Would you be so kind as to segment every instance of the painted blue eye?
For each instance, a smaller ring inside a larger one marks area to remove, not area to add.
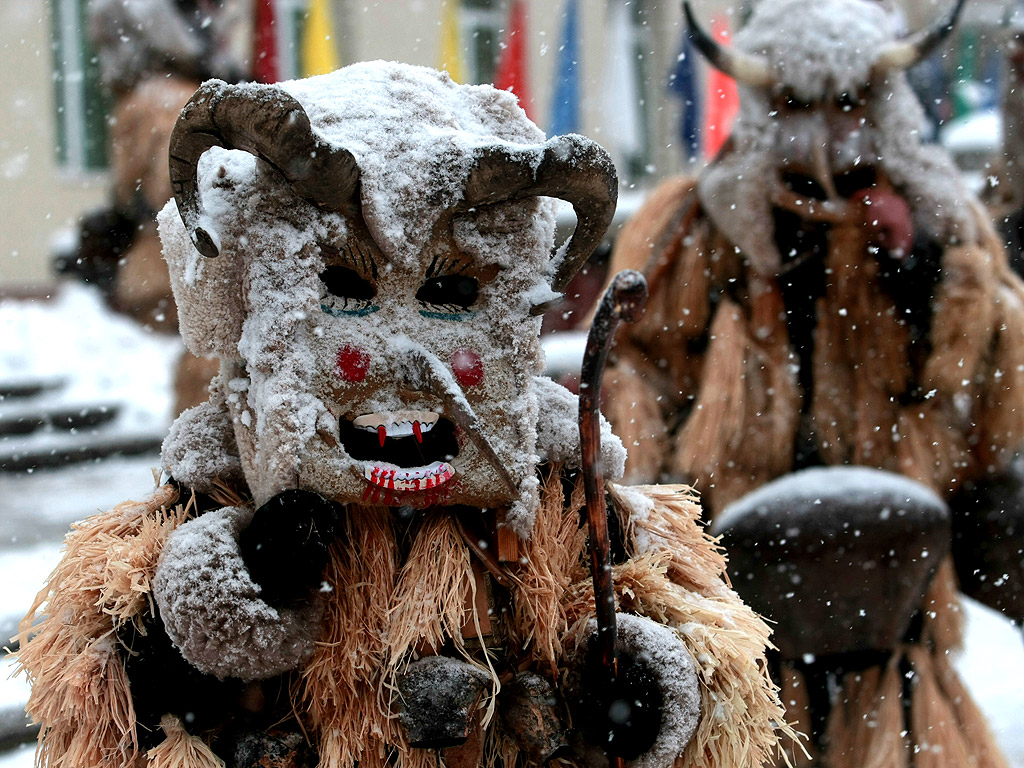
[[[352,269],[344,266],[332,265],[323,270],[319,276],[325,290],[321,298],[321,310],[334,316],[347,315],[361,316],[377,311],[380,307],[373,302],[376,295],[376,288],[371,282]]]

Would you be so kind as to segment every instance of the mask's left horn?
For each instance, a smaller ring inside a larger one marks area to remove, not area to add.
[[[172,188],[180,216],[195,247],[206,257],[217,257],[219,250],[214,238],[204,227],[204,213],[198,193],[198,162],[204,152],[215,146],[246,151],[265,161],[278,171],[297,194],[326,209],[341,210],[354,203],[359,177],[359,169],[352,153],[326,142],[314,132],[305,111],[299,102],[278,86],[258,84],[232,85],[212,79],[201,86],[181,111],[170,138],[169,169]]]
[[[576,134],[554,136],[542,145],[524,146],[498,144],[481,149],[470,171],[462,204],[465,208],[528,197],[543,196],[561,199],[571,203],[577,216],[576,231],[554,256],[552,287],[557,291],[561,291],[589,257],[600,242],[612,220],[617,200],[618,188],[615,169],[606,151],[592,140]]]

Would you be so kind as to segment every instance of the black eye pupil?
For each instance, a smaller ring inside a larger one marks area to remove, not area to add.
[[[330,294],[338,297],[361,301],[368,301],[375,296],[376,290],[370,282],[348,267],[334,265],[327,268],[318,275]]]
[[[416,295],[417,300],[428,304],[439,305],[449,305],[467,309],[478,299],[478,282],[475,278],[462,275],[444,275],[429,279],[421,285]]]

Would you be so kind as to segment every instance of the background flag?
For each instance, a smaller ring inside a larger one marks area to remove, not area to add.
[[[330,5],[331,0],[310,0],[308,11],[303,27],[301,46],[301,73],[304,77],[332,72],[340,66],[334,34]]]
[[[438,68],[447,71],[453,80],[460,83],[465,83],[465,69],[460,41],[459,20],[459,0],[443,0],[441,34],[441,45],[438,63]]]
[[[274,4],[272,0],[256,0],[256,15],[253,34],[254,39],[252,73],[255,81],[263,83],[272,83],[280,81],[280,74]]]
[[[520,105],[526,112],[528,117],[533,120],[533,106],[528,84],[526,38],[526,12],[524,0],[512,0],[508,27],[495,77],[495,87],[504,90],[510,90],[518,96]]]
[[[700,151],[700,104],[696,65],[697,58],[688,34],[684,32],[679,54],[668,80],[668,88],[681,99],[682,105],[680,124],[680,138],[687,160],[692,161],[698,158]]]
[[[550,128],[549,133],[555,135],[578,132],[580,122],[579,65],[578,16],[578,0],[566,0],[562,38],[556,65],[557,80],[555,86],[551,112]]]
[[[716,155],[729,136],[733,120],[739,108],[738,91],[734,80],[716,69],[710,67],[707,80],[706,119],[704,129],[704,154],[711,159]],[[730,35],[728,18],[722,14],[712,17],[711,26],[712,33],[719,42],[728,48]]]

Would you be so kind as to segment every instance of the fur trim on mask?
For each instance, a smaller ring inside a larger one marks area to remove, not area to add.
[[[219,378],[215,378],[211,388],[210,400],[184,412],[174,421],[162,445],[161,464],[176,481],[201,493],[211,493],[219,483],[236,484],[244,481],[233,428],[225,404]]]
[[[582,454],[578,424],[579,398],[565,388],[546,377],[535,377],[533,381],[539,403],[538,414],[538,451],[540,460],[560,464],[570,469],[579,469]],[[620,439],[612,433],[609,423],[601,416],[601,469],[606,480],[613,482],[620,480],[624,471],[626,452]]]

